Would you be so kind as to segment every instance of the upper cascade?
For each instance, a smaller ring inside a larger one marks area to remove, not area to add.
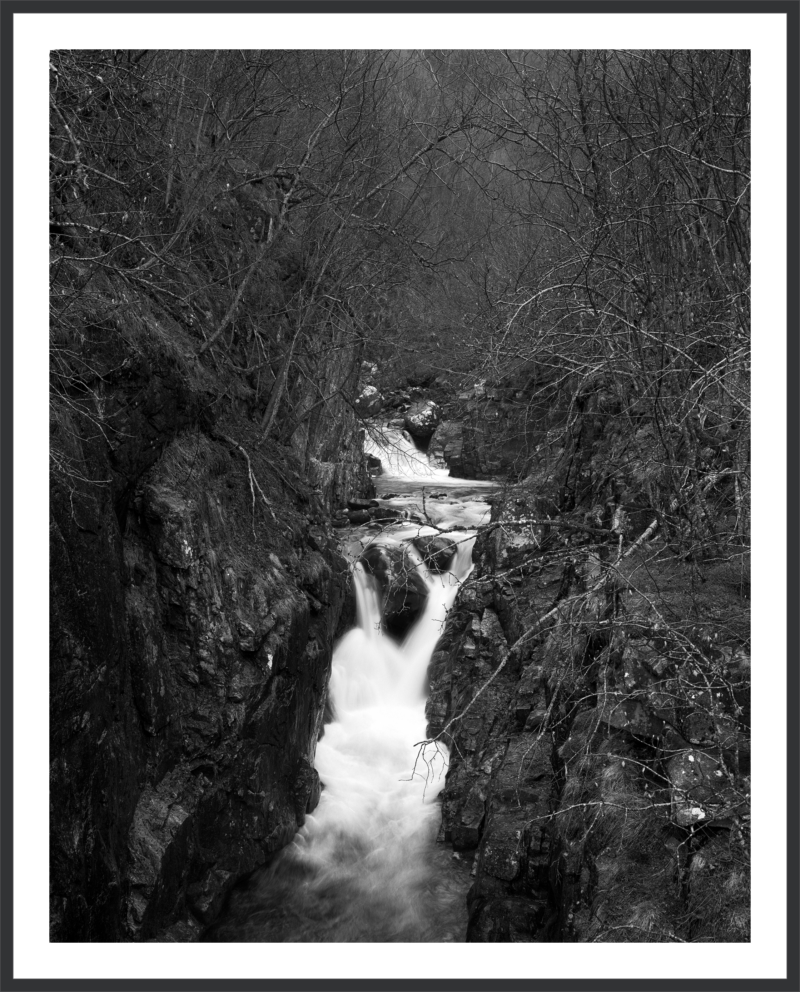
[[[449,478],[448,469],[440,469],[432,467],[426,454],[417,447],[408,432],[387,427],[368,433],[364,445],[365,453],[380,459],[384,472],[389,475],[403,478],[424,480],[445,479]]]

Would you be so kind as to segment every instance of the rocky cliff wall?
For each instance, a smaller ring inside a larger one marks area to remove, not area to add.
[[[507,478],[515,481],[530,471],[532,454],[547,442],[555,428],[562,426],[568,417],[570,399],[565,390],[556,388],[547,373],[539,372],[506,377],[496,385],[483,381],[464,387],[444,376],[428,379],[425,386],[389,391],[385,397],[379,394],[381,406],[367,413],[373,416],[381,410],[394,429],[406,429],[422,441],[432,462],[439,468],[448,468],[452,476],[468,479]],[[436,404],[436,417],[429,431],[415,431],[413,422],[423,408]]]
[[[320,795],[312,764],[326,696],[334,634],[348,616],[347,571],[328,526],[331,506],[368,490],[357,423],[344,402],[305,424],[301,435],[263,442],[248,384],[192,358],[196,342],[162,313],[157,328],[86,326],[81,372],[73,363],[52,404],[51,429],[54,465],[51,499],[51,938],[60,941],[163,939],[174,924],[186,940],[213,919],[229,884],[288,842]],[[338,351],[332,381],[350,373],[358,358]]]
[[[697,586],[658,542],[647,542],[621,562],[577,530],[520,526],[515,521],[541,515],[536,500],[519,489],[493,516],[498,525],[481,534],[475,546],[476,569],[458,598],[431,668],[430,736],[441,732],[453,755],[443,797],[443,833],[456,850],[474,854],[473,883],[469,898],[469,941],[736,941],[749,939],[749,663],[745,589],[737,579],[737,562],[720,560]]]

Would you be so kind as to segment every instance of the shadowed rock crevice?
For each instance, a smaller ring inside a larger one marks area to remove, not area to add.
[[[151,939],[173,924],[191,928],[211,922],[230,883],[288,842],[319,797],[319,780],[311,764],[324,710],[333,638],[350,613],[347,571],[328,524],[331,503],[364,491],[367,477],[357,450],[326,475],[332,432],[358,443],[353,421],[323,423],[307,438],[306,458],[320,482],[316,493],[300,474],[297,455],[270,442],[264,446],[253,424],[226,406],[209,404],[209,396],[225,392],[208,372],[175,361],[139,360],[122,337],[95,352],[95,363],[128,366],[122,382],[102,380],[106,437],[67,406],[55,407],[54,445],[74,471],[54,475],[51,497],[51,750],[52,938],[58,940]]]

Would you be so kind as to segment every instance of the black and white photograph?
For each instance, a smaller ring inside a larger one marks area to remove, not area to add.
[[[750,780],[749,63],[747,51],[121,51],[54,51],[51,56],[52,664],[53,939],[269,941],[740,941],[748,937]]]
[[[498,46],[383,43],[280,44],[266,31],[241,36],[246,47],[153,43],[144,47],[48,47],[48,255],[49,651],[40,706],[49,715],[47,804],[49,945],[129,944],[165,956],[193,943],[204,961],[225,961],[223,944],[262,945],[263,978],[276,945],[577,944],[561,960],[620,944],[606,963],[656,943],[650,979],[699,944],[716,947],[721,959],[751,944],[752,824],[761,803],[761,851],[772,843],[763,817],[772,800],[750,759],[771,749],[769,712],[752,734],[751,681],[785,681],[785,658],[765,658],[751,621],[751,539],[781,541],[782,516],[752,509],[751,324],[752,56],[748,46],[674,45],[536,44],[536,31]],[[774,597],[783,602],[784,565],[776,558]],[[303,978],[306,952],[295,953],[292,974]]]

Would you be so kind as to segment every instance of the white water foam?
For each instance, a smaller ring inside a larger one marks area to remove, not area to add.
[[[348,888],[352,896],[343,939],[429,940],[420,932],[430,907],[421,891],[430,881],[426,856],[435,839],[441,816],[435,801],[444,784],[449,752],[443,744],[419,746],[426,737],[425,695],[428,665],[460,583],[471,571],[471,535],[453,535],[460,543],[450,571],[434,574],[417,565],[429,589],[427,605],[401,645],[380,630],[380,596],[375,580],[358,565],[353,569],[357,592],[358,626],[344,636],[334,653],[330,690],[333,717],[317,747],[315,764],[324,786],[320,804],[296,838],[297,856],[314,867],[314,886],[331,883]],[[363,927],[373,934],[377,926],[380,936],[359,936]]]
[[[376,580],[356,561],[353,567],[358,625],[344,636],[334,650],[329,695],[332,717],[316,747],[315,765],[324,788],[318,807],[275,863],[241,894],[226,925],[235,940],[302,942],[464,940],[464,884],[443,867],[435,842],[441,818],[437,797],[444,786],[449,754],[442,742],[421,747],[427,736],[425,708],[428,666],[460,586],[472,570],[473,530],[450,530],[446,536],[457,544],[449,570],[440,573],[427,569],[411,540],[437,530],[404,520],[381,532],[380,543],[400,545],[429,590],[425,606],[400,644],[381,630],[381,591]],[[409,439],[401,436],[393,448],[382,448],[380,456],[404,481],[447,477],[431,467]],[[460,516],[475,517],[461,503],[453,500],[439,515],[457,525]],[[363,541],[351,544],[352,560],[361,552]]]
[[[428,484],[435,480],[446,480],[450,477],[448,470],[435,468],[431,465],[425,452],[419,450],[408,432],[386,427],[377,432],[368,432],[364,444],[365,453],[380,458],[384,474],[410,481],[417,481]]]

